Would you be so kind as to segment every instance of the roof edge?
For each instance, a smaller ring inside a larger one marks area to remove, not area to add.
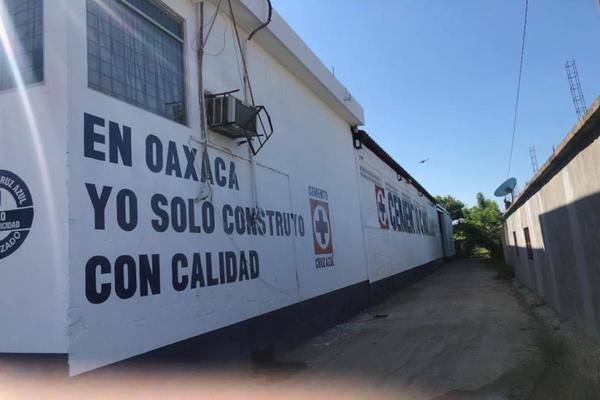
[[[274,9],[272,19],[269,25],[257,32],[252,40],[256,42],[275,59],[288,70],[317,96],[330,107],[345,121],[352,126],[360,126],[365,124],[364,109],[351,94],[346,87],[342,85],[308,46]],[[232,0],[232,5],[236,16],[236,20],[242,29],[249,32],[262,24],[268,14],[268,6],[266,1],[242,0]],[[216,5],[220,0],[208,0]],[[190,0],[196,4],[202,0]]]
[[[353,137],[355,141],[359,141],[367,148],[371,151],[399,175],[403,177],[416,188],[434,204],[438,204],[438,201],[415,179],[382,148],[368,133],[363,130],[355,130],[353,133]]]
[[[591,132],[600,124],[600,98],[599,96],[589,108],[586,113],[574,126],[565,137],[549,159],[544,163],[514,201],[504,214],[504,218],[508,218],[512,214],[526,202],[530,198],[542,188],[544,183],[544,179],[553,177],[562,167],[557,170],[556,167],[570,161],[573,157],[569,158],[568,154],[577,147],[577,142]]]

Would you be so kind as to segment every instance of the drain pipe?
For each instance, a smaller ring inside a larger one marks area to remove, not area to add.
[[[202,145],[202,160],[207,159],[208,147],[208,143],[207,120],[205,102],[203,78],[204,46],[204,3],[203,1],[196,4],[196,17],[198,29],[197,39],[198,47],[196,50],[197,58],[197,66],[198,88],[200,115],[200,132],[201,136],[200,141]],[[194,202],[200,202],[206,200],[212,201],[213,190],[210,182],[206,180],[201,183],[201,188],[200,192]],[[208,193],[205,193],[205,187]]]

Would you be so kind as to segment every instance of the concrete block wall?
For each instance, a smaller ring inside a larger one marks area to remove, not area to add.
[[[506,213],[504,234],[505,256],[508,262],[514,266],[519,280],[542,297],[566,318],[573,320],[589,335],[598,336],[600,332],[600,143],[600,121],[599,100],[568,135],[554,155],[540,170]],[[530,246],[526,243],[525,228],[529,230]]]

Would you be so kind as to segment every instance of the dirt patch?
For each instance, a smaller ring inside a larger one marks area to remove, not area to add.
[[[537,381],[531,396],[531,400],[583,400],[600,399],[600,345],[597,340],[586,336],[571,323],[563,319],[542,300],[523,286],[517,286],[516,290],[523,302],[533,315],[540,321],[544,328],[535,338],[535,346],[539,349],[545,367]]]

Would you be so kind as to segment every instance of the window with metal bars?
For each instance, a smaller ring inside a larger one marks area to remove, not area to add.
[[[183,21],[157,2],[150,0],[87,0],[88,54],[88,83],[89,87],[180,123],[186,123],[186,111],[183,42]]]
[[[26,85],[43,81],[44,77],[43,31],[43,0],[0,0],[0,28],[9,40],[4,42],[0,41],[0,91],[16,87],[20,80]]]
[[[530,236],[530,232],[528,226],[523,229],[524,232],[526,247],[528,259],[532,260],[535,258],[534,257],[531,240]]]

